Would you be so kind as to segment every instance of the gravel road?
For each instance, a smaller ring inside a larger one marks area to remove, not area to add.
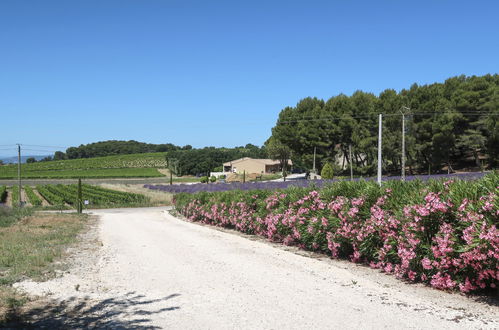
[[[31,294],[46,295],[57,302],[58,312],[46,307],[39,310],[33,324],[37,326],[135,328],[196,329],[396,329],[442,329],[499,328],[499,311],[496,302],[433,290],[420,285],[408,284],[369,268],[281,246],[234,232],[187,222],[172,216],[162,208],[92,211],[100,217],[94,228],[83,237],[84,242],[76,249],[70,261],[72,267],[53,280],[40,283],[22,282],[18,286]]]

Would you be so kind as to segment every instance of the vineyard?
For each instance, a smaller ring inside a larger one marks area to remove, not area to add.
[[[111,178],[134,177],[159,177],[164,176],[156,168],[166,168],[165,153],[147,153],[143,154],[120,155],[103,157],[80,159],[49,161],[26,164],[22,164],[21,168],[23,178],[38,178],[42,179],[51,178]],[[10,179],[17,178],[17,164],[0,166],[0,179]]]
[[[77,192],[78,188],[76,184],[68,185],[38,185],[34,188],[29,186],[24,186],[25,198],[24,202],[29,205],[36,206],[41,206],[45,203],[46,207],[67,208],[74,208],[77,204]],[[118,191],[91,185],[82,184],[82,201],[87,201],[85,207],[90,208],[118,207],[143,206],[149,204],[149,198],[140,194]],[[8,193],[11,193],[11,205],[18,205],[20,199],[19,188],[15,185],[8,192],[4,185],[0,189],[0,197],[2,202],[5,202]]]

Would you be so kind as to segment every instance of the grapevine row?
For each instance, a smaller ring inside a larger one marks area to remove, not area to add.
[[[42,200],[34,193],[33,189],[29,186],[24,186],[24,188],[26,195],[33,206],[39,206],[42,204]]]
[[[99,187],[84,184],[82,187],[82,199],[87,200],[93,205],[125,205],[146,203],[150,200],[143,195],[131,193],[116,191]],[[42,196],[52,205],[61,205],[66,203],[70,205],[75,205],[77,200],[77,185],[59,185],[49,185],[37,186],[37,189]]]
[[[20,195],[19,186],[13,186],[12,189],[12,205],[19,205],[20,197]]]

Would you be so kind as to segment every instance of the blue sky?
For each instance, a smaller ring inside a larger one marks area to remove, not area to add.
[[[442,0],[424,1],[220,1],[109,1],[44,1],[4,0],[0,3],[0,148],[19,142],[29,145],[72,146],[110,139],[202,146],[234,146],[249,143],[260,145],[267,139],[281,109],[295,104],[304,97],[315,96],[326,99],[340,93],[350,94],[357,90],[378,93],[386,88],[403,89],[415,82],[419,84],[439,82],[456,75],[480,75],[499,72],[499,2]],[[13,150],[0,150],[0,155],[15,154]],[[38,147],[40,154],[53,149]]]

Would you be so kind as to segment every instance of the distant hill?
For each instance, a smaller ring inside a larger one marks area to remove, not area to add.
[[[89,158],[131,154],[148,153],[165,152],[182,149],[182,147],[176,146],[170,143],[166,144],[152,144],[140,142],[132,140],[128,141],[111,140],[107,141],[102,141],[78,146],[80,147],[70,147],[64,152],[59,151],[54,154],[54,160],[67,159],[72,159]],[[191,146],[187,146],[183,148],[190,147]]]
[[[34,158],[38,161],[43,159],[47,157],[51,157],[53,155],[24,155],[26,156],[21,156],[21,162],[24,163],[25,163],[28,158]],[[0,160],[5,164],[9,164],[16,163],[18,162],[18,158],[17,156],[13,156],[11,157],[0,157]]]

